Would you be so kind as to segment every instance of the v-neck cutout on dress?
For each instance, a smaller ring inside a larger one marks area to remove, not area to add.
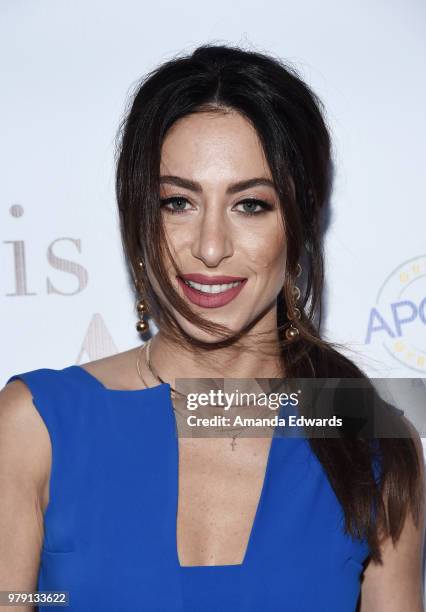
[[[259,518],[264,502],[265,494],[271,471],[272,456],[275,445],[274,442],[277,439],[275,426],[271,437],[271,441],[268,450],[266,465],[260,492],[254,516],[250,530],[242,562],[237,564],[203,565],[195,565],[187,566],[181,565],[179,557],[177,541],[177,525],[179,502],[179,477],[180,461],[178,429],[174,406],[171,396],[171,387],[169,383],[162,383],[153,387],[148,387],[140,389],[129,390],[123,389],[111,389],[107,387],[96,377],[80,365],[72,365],[67,369],[77,371],[95,384],[103,391],[107,393],[116,394],[122,393],[127,394],[140,394],[148,391],[167,389],[166,394],[169,413],[174,423],[173,454],[175,461],[174,471],[175,475],[175,498],[174,505],[175,509],[174,518],[174,542],[173,551],[178,567],[183,571],[196,570],[233,569],[242,569],[248,562],[255,538],[257,534]]]
[[[185,566],[180,563],[177,540],[177,526],[179,503],[179,470],[180,466],[179,439],[176,435],[174,439],[174,455],[176,463],[175,473],[177,478],[176,488],[175,505],[176,510],[175,517],[175,545],[174,547],[176,560],[180,569],[185,571],[190,570],[218,569],[223,568],[230,569],[237,568],[241,569],[247,565],[254,541],[257,534],[259,518],[263,505],[271,470],[272,454],[275,446],[274,441],[276,437],[274,428],[269,447],[263,479],[259,496],[254,516],[250,530],[243,558],[241,563],[235,564],[205,565],[197,565]],[[173,413],[177,432],[177,424],[175,416],[173,411]],[[173,407],[170,395],[168,394],[170,403]]]

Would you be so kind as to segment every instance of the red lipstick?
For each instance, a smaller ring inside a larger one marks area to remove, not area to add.
[[[189,274],[185,274],[181,277],[185,280],[193,281],[202,284],[224,284],[233,282],[247,280],[243,277],[238,277],[225,275],[209,276],[203,274],[197,273],[191,273]]]
[[[209,276],[197,273],[186,274],[181,277],[177,277],[178,282],[185,295],[190,301],[196,305],[207,308],[215,308],[223,306],[235,299],[245,285],[247,278],[224,275]],[[238,285],[215,293],[210,293],[207,291],[203,291],[198,288],[189,286],[185,281],[191,281],[203,285],[217,285],[228,284],[238,282]]]

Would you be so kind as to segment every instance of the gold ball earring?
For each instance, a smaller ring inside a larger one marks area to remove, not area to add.
[[[299,336],[300,332],[294,321],[301,319],[301,311],[297,306],[293,306],[287,313],[287,317],[290,321],[290,324],[285,331],[285,335],[288,340],[293,341]],[[301,292],[298,286],[294,285],[292,290],[294,301],[296,304],[301,297]],[[297,272],[296,277],[298,278],[302,272],[302,267],[298,262],[297,267]]]
[[[143,319],[148,311],[148,306],[144,299],[141,297],[136,301],[136,309],[139,315],[139,319],[136,324],[136,330],[140,333],[145,334],[149,329],[149,323]],[[140,280],[135,280],[135,286],[141,296],[142,291],[142,284]],[[143,263],[140,259],[138,262],[139,267],[143,268]]]

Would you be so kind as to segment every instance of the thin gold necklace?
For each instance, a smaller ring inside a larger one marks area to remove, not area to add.
[[[152,339],[151,337],[145,344],[141,346],[138,352],[136,363],[136,368],[139,376],[145,387],[149,387],[148,386],[141,373],[140,368],[140,356],[142,351],[144,347],[146,347],[145,354],[145,362],[151,374],[158,380],[163,384],[169,384],[172,393],[185,397],[185,394],[179,392],[170,385],[170,383],[166,383],[158,374],[153,367],[150,360],[150,346]],[[243,427],[240,432],[232,436],[232,440],[230,443],[233,452],[236,445],[235,439],[244,429]]]
[[[181,397],[185,397],[185,395],[175,389],[170,384],[165,382],[158,374],[155,370],[151,363],[150,358],[150,347],[152,339],[151,337],[145,344],[141,346],[139,350],[136,362],[136,366],[138,374],[140,378],[146,387],[148,387],[140,371],[140,355],[144,347],[146,347],[145,354],[145,362],[151,374],[158,380],[163,384],[169,384],[172,394],[180,395]]]

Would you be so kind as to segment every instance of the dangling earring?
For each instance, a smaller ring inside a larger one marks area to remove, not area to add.
[[[300,309],[295,305],[290,311],[287,311],[287,317],[290,321],[290,324],[287,328],[285,334],[286,338],[291,341],[297,338],[300,333],[298,328],[295,324],[295,321],[301,319],[301,313]],[[298,286],[294,285],[293,288],[293,297],[296,305],[300,297],[302,295]],[[296,277],[298,278],[302,272],[302,267],[298,262],[297,267],[297,272]]]
[[[137,299],[136,307],[140,320],[136,324],[136,330],[140,333],[146,333],[149,329],[149,323],[144,320],[144,315],[148,312],[148,308],[146,303],[143,298]],[[139,280],[135,280],[135,284],[136,288],[141,296],[141,291],[142,285]],[[143,263],[140,259],[137,264],[143,269]]]

